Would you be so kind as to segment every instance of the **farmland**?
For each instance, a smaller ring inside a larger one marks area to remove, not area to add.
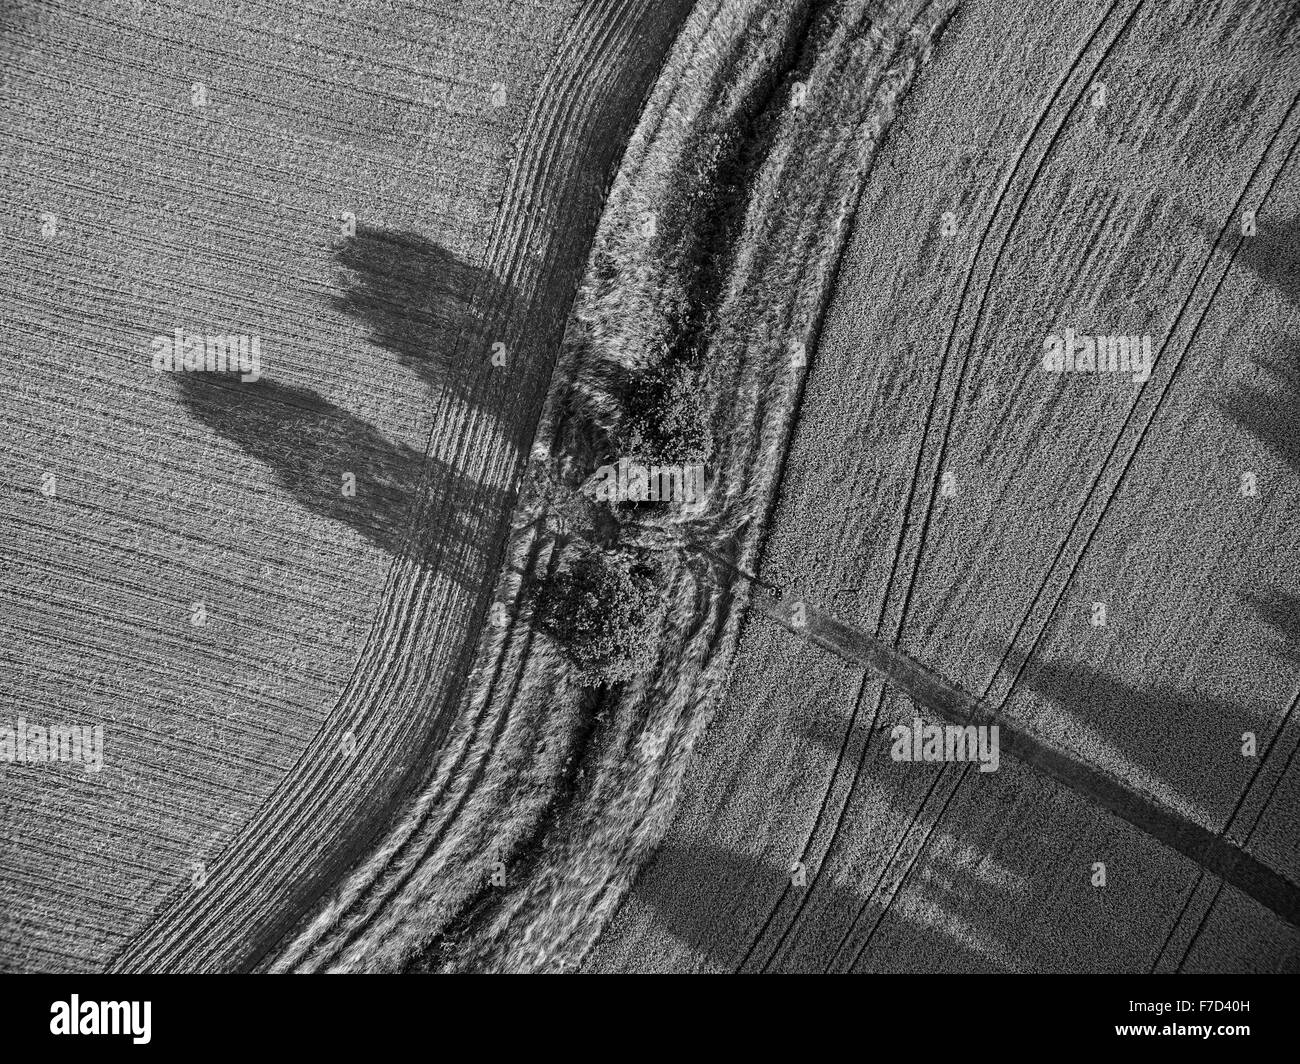
[[[1295,533],[1294,363],[1296,160],[1295,60],[1294,20],[1264,5],[1055,4],[1048,19],[978,2],[962,4],[867,178],[810,372],[760,575],[963,684],[1018,724],[1251,853],[1295,882]],[[1147,834],[1007,757],[998,772],[892,761],[889,730],[916,710],[854,667],[751,615],[721,708],[686,776],[678,815],[663,847],[588,960],[590,970],[1131,971],[1294,970],[1300,961],[1297,929]],[[1159,353],[1149,383],[1100,373],[1050,376],[1040,369],[1046,335],[1149,333]],[[1256,756],[1242,756],[1244,732],[1256,735]]]
[[[5,718],[104,726],[105,767],[13,765],[0,778],[3,967],[52,971],[93,967],[202,970],[250,966],[350,860],[441,739],[477,640],[507,521],[565,315],[613,165],[679,16],[673,5],[367,3],[336,10],[312,4],[87,3],[7,5],[4,17],[3,251],[6,466],[0,511],[8,536],[3,601]],[[257,383],[151,371],[150,340],[179,328],[194,334],[259,336],[263,376]],[[509,352],[503,367],[489,361],[498,342]]]
[[[1299,968],[1297,811],[1300,448],[1296,436],[1300,96],[1294,96],[1300,26],[1287,4],[1072,0],[1025,12],[988,0],[546,0],[540,3],[163,3],[19,4],[3,16],[0,153],[6,445],[0,722],[103,726],[103,766],[34,762],[0,765],[0,968],[47,971],[1279,971]],[[544,619],[548,593],[592,556],[646,559],[661,603],[617,684],[596,685]],[[662,410],[705,419],[700,505],[617,507],[584,488]],[[897,757],[899,727],[999,721],[1003,756],[986,764]],[[676,379],[690,403],[656,407],[657,388]],[[244,352],[224,374],[203,358]]]

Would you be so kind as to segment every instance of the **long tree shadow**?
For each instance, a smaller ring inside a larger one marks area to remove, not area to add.
[[[192,371],[175,375],[182,402],[194,417],[236,444],[240,449],[272,470],[278,483],[305,509],[352,528],[390,554],[407,553],[471,589],[478,589],[487,572],[489,543],[484,530],[508,503],[504,492],[470,481],[449,465],[381,435],[375,428],[309,390],[263,379],[255,383],[241,383],[236,376]],[[415,502],[424,499],[420,514],[412,512]]]
[[[1281,293],[1292,303],[1300,307],[1300,215],[1284,222],[1274,223],[1266,218],[1258,221],[1255,235],[1243,238],[1238,256],[1241,263],[1258,275],[1264,282]]]
[[[634,889],[637,897],[650,905],[669,934],[717,967],[731,972],[741,963],[763,918],[791,882],[791,870],[764,859],[706,843],[687,845],[666,843],[638,879]],[[896,970],[942,957],[962,956],[961,970],[993,972],[1007,970],[963,937],[966,920],[954,915],[952,905],[964,906],[973,914],[990,893],[989,885],[928,875],[913,885],[914,898],[925,898],[924,913],[900,913],[908,923],[907,940],[914,955],[889,958],[884,967]],[[809,917],[825,924],[827,947],[814,959],[805,955],[799,966],[822,972],[830,968],[841,931],[860,915],[865,904],[860,894],[832,882],[817,887],[819,904]],[[807,884],[792,889],[812,890],[812,871],[807,872]],[[772,970],[786,970],[787,965],[778,960]]]
[[[335,308],[368,325],[372,342],[394,353],[401,364],[414,370],[435,394],[446,391],[473,405],[497,408],[504,398],[510,352],[501,352],[507,366],[493,366],[494,344],[505,341],[489,334],[490,321],[514,314],[518,302],[515,293],[489,272],[464,261],[449,250],[416,234],[361,226],[335,249],[336,260],[348,275],[348,288],[331,298]]]
[[[280,485],[304,508],[352,528],[392,555],[401,552],[441,571],[462,585],[481,591],[510,501],[509,493],[470,481],[451,465],[384,437],[376,428],[310,390],[266,379],[246,384],[220,373],[176,373],[178,392],[190,413],[269,468]],[[491,275],[420,235],[363,226],[334,249],[337,261],[347,272],[347,290],[331,298],[332,306],[368,325],[371,339],[416,372],[433,396],[446,394],[494,414],[499,428],[517,442],[533,430],[530,418],[504,416],[509,372],[494,371],[487,321],[501,321],[519,309],[515,293]],[[355,495],[343,490],[346,475],[355,477]]]
[[[1300,401],[1300,347],[1279,345],[1279,350],[1257,358],[1256,363],[1270,380],[1263,384],[1239,386],[1231,396],[1220,404],[1224,413],[1262,442],[1273,448],[1292,470],[1300,473],[1300,419],[1296,416]],[[1242,238],[1238,260],[1300,310],[1300,215],[1281,224],[1261,219],[1256,235]],[[1295,18],[1296,4],[1290,17]]]
[[[1069,719],[1075,719],[1129,755],[1130,765],[1147,765],[1153,778],[1171,785],[1179,796],[1202,802],[1202,807],[1221,820],[1228,804],[1248,785],[1255,766],[1240,754],[1238,745],[1245,730],[1256,733],[1262,742],[1275,722],[1235,704],[1198,699],[1173,689],[1143,690],[1078,664],[1052,664],[1036,661],[1021,673],[1020,682],[1056,703]],[[1218,828],[1210,828],[1124,780],[1124,768],[1101,770],[1083,758],[1040,743],[1036,753],[1026,744],[1025,756],[1039,761],[1078,790],[1247,894],[1295,926],[1300,926],[1300,885],[1224,837]],[[1022,666],[1025,656],[1013,650],[1008,657]]]
[[[1271,379],[1271,383],[1255,385],[1240,385],[1232,395],[1220,404],[1224,413],[1253,436],[1274,450],[1294,472],[1300,473],[1300,346],[1279,356],[1257,358],[1257,364]]]
[[[1246,600],[1275,631],[1283,639],[1275,649],[1276,656],[1290,662],[1300,663],[1300,596],[1276,591],[1261,593],[1247,593]]]
[[[1178,691],[1147,692],[1102,676],[1086,666],[1052,666],[1039,662],[1025,670],[1026,656],[1008,647],[1007,656],[1020,666],[1016,675],[1060,705],[1064,722],[1077,721],[1082,732],[1092,732],[1115,750],[1141,748],[1111,767],[1060,744],[1060,738],[1048,740],[874,636],[864,633],[805,603],[804,623],[796,626],[780,608],[767,612],[777,623],[848,661],[860,663],[918,705],[959,726],[980,718],[998,723],[1001,756],[1016,759],[1108,810],[1221,877],[1296,926],[1300,926],[1300,886],[1229,841],[1185,808],[1189,796],[1206,798],[1205,807],[1222,814],[1226,788],[1218,786],[1205,795],[1205,785],[1189,777],[1189,768],[1200,767],[1210,780],[1233,776],[1232,755],[1247,709],[1226,703],[1211,704]],[[1244,722],[1270,725],[1266,715],[1252,713]],[[1142,715],[1153,706],[1158,714],[1153,723]],[[1249,772],[1244,757],[1235,770],[1244,776]],[[1143,761],[1156,767],[1155,774],[1139,768]],[[1191,747],[1195,756],[1181,758],[1175,755]],[[1139,776],[1138,787],[1128,777]]]
[[[1153,778],[1166,782],[1181,798],[1210,813],[1220,808],[1229,792],[1234,793],[1227,770],[1239,768],[1243,781],[1250,767],[1237,751],[1241,735],[1247,731],[1262,732],[1270,723],[1266,714],[1239,703],[1200,697],[1174,687],[1140,687],[1075,661],[1054,662],[1036,658],[1025,668],[1026,656],[1014,648],[1007,654],[1010,668],[1021,675],[1017,684],[1042,696],[1061,709],[1067,718],[1077,720],[1128,757],[1132,765],[1146,768]]]
[[[961,839],[962,815],[954,810],[933,825],[925,848],[890,907],[890,913],[906,922],[905,940],[939,947],[926,957],[944,957],[961,952],[961,970],[1018,971],[1026,966],[1046,971],[1113,970],[1123,957],[1136,970],[1143,962],[1139,945],[1114,913],[1087,909],[1092,890],[1075,896],[1083,908],[1041,905],[1041,899],[1057,898],[1062,887],[1055,841],[1059,832],[1068,837],[1087,826],[1069,817],[1088,817],[1087,809],[1062,805],[1049,835],[1039,826],[1022,839],[1023,845],[992,848]],[[961,785],[971,789],[977,779],[992,784],[1001,774],[980,775],[976,763],[895,763],[890,755],[893,725],[910,723],[914,711],[929,723],[941,723],[924,710],[916,709],[873,730],[864,724],[824,718],[800,722],[795,734],[850,764],[867,759],[858,772],[878,794],[885,815],[859,822],[880,846],[893,847],[914,828],[912,819],[922,801],[939,805],[948,785],[939,782],[940,773],[970,772],[972,776]],[[867,941],[866,931],[882,903],[875,896],[858,906],[839,963],[853,956],[852,970],[888,970],[911,965],[890,959],[879,935]],[[905,789],[904,776],[920,773],[922,786],[911,780]],[[1052,852],[1044,854],[1043,839],[1052,840]],[[935,795],[923,784],[927,777],[938,790]]]
[[[1056,779],[1217,875],[1294,924],[1300,919],[1300,888],[1282,873],[1205,828],[1135,792],[1126,793],[1100,774],[1068,755],[1042,756],[1003,726],[1004,759],[1047,768],[1047,775]],[[909,907],[931,917],[924,922],[961,931],[983,932],[996,957],[998,927],[1009,942],[1005,908],[1008,897],[990,909],[983,870],[992,854],[949,837],[944,848],[966,858],[934,870],[931,853],[912,875],[931,887],[936,879],[947,879],[949,889],[937,896],[929,890]],[[1081,959],[1094,963],[1098,970],[1113,970],[1118,956],[1133,955],[1132,931],[1103,910],[1089,926],[1052,926],[1052,917],[1045,912],[1038,944],[1055,953],[1054,964],[1062,970],[1077,970]],[[1009,863],[994,879],[1004,885],[1017,882],[1025,899],[1054,895],[1060,887],[1052,855],[1046,859],[1031,846],[999,851]],[[860,751],[867,742],[865,727],[857,724],[847,742],[843,731],[818,725],[803,729],[804,736],[836,753],[844,745]],[[1032,905],[1013,910],[1011,929],[1032,929],[1024,914],[1036,912]],[[887,786],[891,777],[887,762],[872,773],[878,785]],[[886,757],[889,736],[872,735],[870,745]],[[1094,946],[1085,958],[1076,955],[1077,943],[1086,940]],[[976,882],[961,885],[973,870]],[[1089,891],[1076,900],[1086,905]],[[1035,961],[1047,959],[1035,951]],[[932,773],[944,766],[927,766]]]

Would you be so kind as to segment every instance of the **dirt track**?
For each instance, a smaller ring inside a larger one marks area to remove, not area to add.
[[[1281,9],[1232,3],[1170,7],[1131,2],[1063,5],[1025,15],[980,1],[961,6],[869,176],[809,377],[761,575],[893,643],[991,702],[1035,734],[1240,845],[1294,883],[1300,875],[1296,838],[1296,589],[1294,375],[1297,180],[1296,25]],[[1270,970],[1300,966],[1298,931],[1145,834],[1008,759],[997,773],[891,761],[888,730],[914,709],[856,670],[751,615],[725,704],[697,753],[670,838],[588,960],[591,970]],[[1150,381],[1042,372],[1043,337],[1070,327],[1081,333],[1150,334],[1159,353]],[[1258,757],[1242,757],[1242,732],[1258,735]],[[1242,235],[1242,210],[1257,211],[1257,235]],[[1255,473],[1258,495],[1242,495],[1242,472]],[[1107,886],[1092,885],[1095,863],[1106,863]],[[1107,606],[1105,627],[1091,624],[1098,601]]]

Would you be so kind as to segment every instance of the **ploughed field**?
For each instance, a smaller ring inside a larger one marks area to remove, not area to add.
[[[1076,764],[1094,767],[1178,818],[1234,843],[1293,884],[1299,879],[1300,576],[1297,336],[1300,332],[1300,80],[1300,23],[1291,4],[1072,2],[1033,8],[968,0],[954,14],[868,172],[811,362],[759,575],[945,675]],[[1057,783],[1005,753],[998,767],[894,760],[893,728],[930,716],[865,673],[751,610],[718,714],[694,754],[667,838],[585,963],[589,970],[1277,971],[1300,968],[1300,935],[1290,922],[1173,847],[1098,806],[1080,779]]]
[[[14,970],[223,969],[253,966],[368,844],[446,732],[477,645],[519,479],[608,179],[684,6],[628,0],[515,3],[409,2],[80,2],[56,5],[19,1],[0,14],[0,289],[4,298],[0,401],[6,475],[0,480],[2,725],[102,727],[102,764],[33,761],[0,764],[0,967]],[[226,339],[246,356],[239,372],[213,372]]]

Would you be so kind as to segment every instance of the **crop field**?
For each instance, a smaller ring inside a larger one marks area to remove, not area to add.
[[[266,967],[274,971],[572,971],[582,960],[669,825],[681,779],[734,653],[747,586],[703,561],[717,548],[748,559],[798,381],[788,362],[828,278],[859,174],[881,137],[890,110],[950,8],[926,2],[899,6],[873,25],[870,5],[850,5],[838,20],[810,3],[791,7],[756,1],[697,3],[681,32],[634,132],[608,199],[542,418],[494,606],[502,623],[485,640],[461,711],[437,762],[388,836],[325,900],[308,923]],[[599,464],[626,380],[656,371],[655,353],[665,345],[707,344],[709,376],[703,387],[716,422],[730,433],[720,441],[710,497],[696,512],[678,511],[647,523],[584,512],[578,487]],[[618,551],[618,537],[663,562],[664,620],[641,635],[651,651],[623,683],[595,688],[578,683],[561,647],[541,619],[539,587],[573,567],[587,537]],[[813,176],[805,167],[790,178],[809,180],[798,210],[787,210],[779,194],[781,180],[819,151],[836,162]],[[808,122],[804,104],[818,98],[836,106],[830,124]],[[682,322],[710,318],[723,322],[707,338],[682,332]],[[788,302],[750,299],[785,278]],[[749,257],[748,247],[798,248],[798,256]],[[789,284],[790,270],[804,270],[807,284]]]
[[[672,4],[215,3],[98,2],[6,5],[0,37],[5,69],[0,147],[5,442],[2,676],[7,722],[103,726],[103,768],[6,764],[1,780],[0,967],[42,971],[107,967],[200,970],[251,966],[363,843],[440,739],[472,653],[563,322],[618,153],[675,28]],[[257,337],[261,379],[154,371],[151,341],[183,334]]]
[[[1293,883],[1300,877],[1297,831],[1296,505],[1300,503],[1294,410],[1300,113],[1295,96],[1298,30],[1290,9],[1248,4],[1052,4],[1049,16],[976,0],[960,6],[867,178],[813,359],[759,574],[980,694],[1011,723],[1247,852]],[[1289,921],[1174,848],[1006,755],[998,771],[891,759],[891,729],[920,712],[868,674],[751,613],[721,707],[686,776],[677,817],[665,843],[587,962],[590,970],[1128,971],[1297,970],[1300,935]],[[1045,338],[1069,328],[1078,336],[1150,335],[1151,373],[1044,372]]]
[[[60,972],[1216,972],[1300,970],[1300,430],[1300,8],[1281,0],[1047,0],[490,0],[19,2],[0,15],[0,374],[6,474],[0,480],[0,970]],[[702,471],[691,505],[606,499],[592,484],[646,457]],[[562,598],[598,569],[602,593]],[[948,724],[948,756],[925,745]],[[622,671],[593,667],[594,644]]]

